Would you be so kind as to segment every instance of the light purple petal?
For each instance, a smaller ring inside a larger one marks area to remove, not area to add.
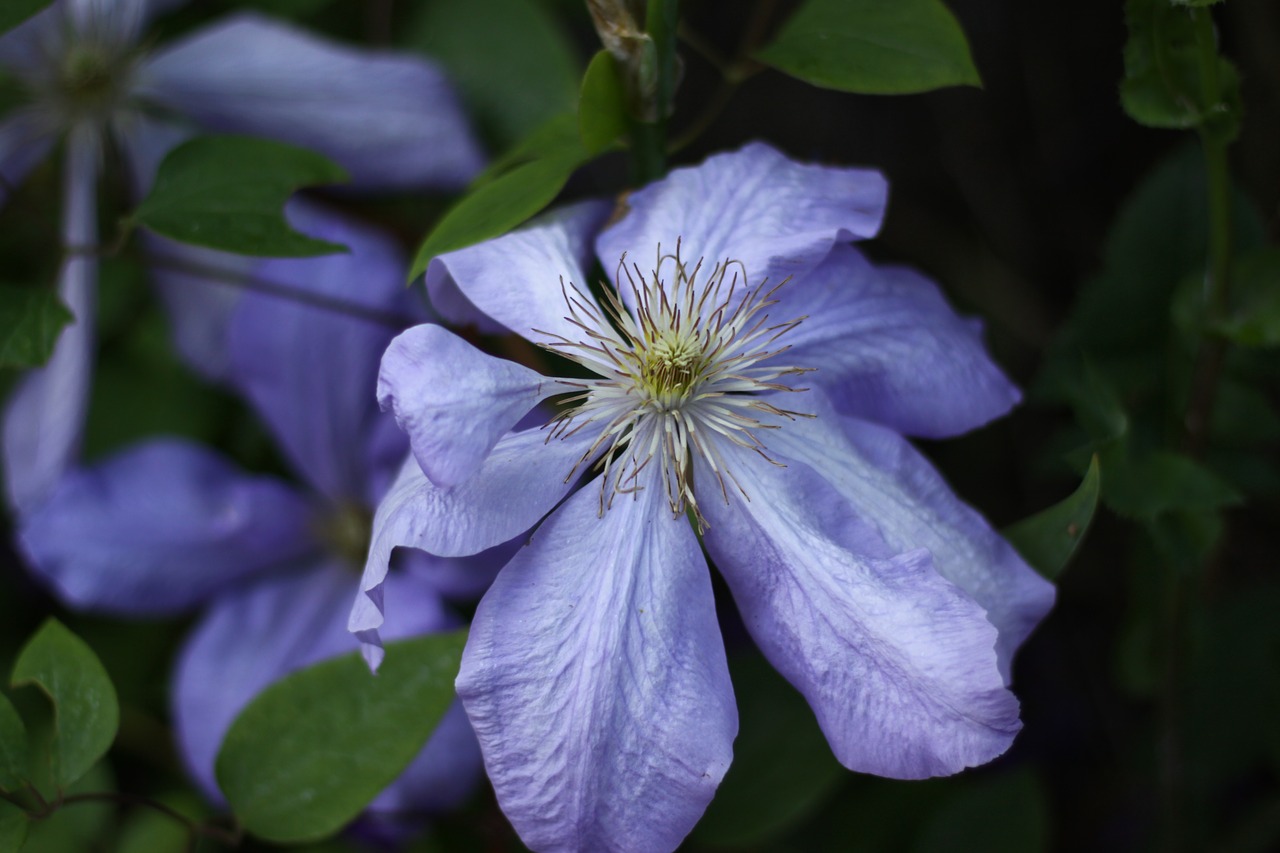
[[[431,483],[412,456],[405,461],[400,473],[375,513],[369,554],[349,622],[349,628],[364,644],[365,658],[375,670],[382,658],[378,631],[383,619],[383,587],[394,547],[411,547],[446,557],[472,556],[507,542],[531,528],[566,495],[591,460],[582,461],[590,450],[594,435],[584,433],[548,442],[546,430],[532,429],[511,433],[501,439],[475,475],[457,487],[443,488]]]
[[[317,150],[345,167],[357,185],[372,188],[435,186],[448,189],[464,187],[483,165],[481,155],[449,83],[433,63],[412,55],[358,49],[323,40],[286,24],[246,12],[225,19],[157,52],[140,70],[138,95],[190,116],[216,130],[266,136]]]
[[[476,731],[500,805],[525,843],[535,850],[673,851],[701,816],[731,760],[737,717],[707,570],[697,540],[684,516],[673,518],[657,481],[633,500],[620,499],[600,518],[594,483],[573,496],[540,527],[529,544],[504,568],[476,611],[457,682],[458,692]]]
[[[1005,414],[1021,396],[983,348],[980,321],[958,317],[933,283],[915,271],[899,267],[873,267],[854,248],[839,244],[815,270],[792,281],[778,293],[780,306],[771,311],[780,319],[806,316],[801,324],[778,341],[792,348],[783,357],[789,364],[818,370],[799,379],[801,385],[821,385],[839,411],[882,424],[903,433],[938,438],[966,432]]]
[[[173,701],[178,743],[187,768],[211,801],[222,802],[214,777],[214,762],[224,735],[242,708],[265,688],[290,672],[328,658],[355,650],[355,642],[344,630],[344,619],[354,578],[348,566],[334,561],[266,578],[219,598],[200,621],[180,655],[174,679]],[[407,605],[387,630],[391,637],[412,636],[448,628],[452,621],[430,589],[406,577],[393,580],[393,593],[405,599]]]
[[[725,459],[750,500],[735,492],[727,503],[718,493],[701,504],[710,526],[703,541],[728,582],[746,626],[767,658],[807,698],[837,758],[850,769],[895,778],[919,778],[948,774],[991,760],[1005,751],[1020,727],[1017,701],[1005,688],[995,659],[996,632],[979,605],[935,571],[928,552],[921,547],[892,555],[851,505],[808,465],[786,459],[787,468],[774,467],[749,450],[726,444]],[[700,462],[698,476],[711,476]]]
[[[835,243],[874,236],[880,225],[886,203],[887,181],[874,170],[826,167],[793,162],[764,143],[751,143],[738,151],[712,156],[699,166],[674,170],[665,178],[628,196],[629,213],[602,233],[595,244],[606,274],[612,277],[623,253],[647,278],[657,266],[659,246],[664,254],[675,252],[679,241],[682,257],[690,269],[704,258],[703,279],[714,266],[726,260],[740,261],[746,270],[747,285],[757,286],[766,278],[775,283],[811,268],[824,258]],[[630,300],[629,289],[622,287],[622,298]]]
[[[70,471],[20,529],[20,539],[36,573],[54,586],[63,601],[76,608],[131,615],[175,613],[196,605],[247,577],[314,552],[312,508],[306,500],[281,481],[244,474],[220,456],[202,446],[174,440],[159,440],[137,446],[91,468]]]
[[[85,251],[96,243],[96,182],[100,156],[98,135],[87,127],[75,129],[68,140],[62,231],[63,246],[70,249],[59,276],[58,294],[76,319],[63,329],[50,359],[43,367],[27,372],[10,398],[4,417],[4,459],[10,503],[19,513],[32,512],[47,496],[58,479],[78,453],[87,405],[93,360],[97,270],[96,260]]]
[[[526,537],[522,536],[467,557],[439,557],[413,548],[401,548],[393,554],[394,570],[410,572],[423,580],[447,600],[473,602],[479,599],[492,583],[497,574],[524,543]]]
[[[573,390],[512,361],[491,357],[442,327],[431,323],[408,329],[393,340],[383,357],[376,390],[381,409],[393,411],[397,422],[408,435],[413,452],[421,468],[435,484],[444,487],[457,485],[474,474],[499,440],[533,407],[549,396]]]
[[[478,323],[482,331],[512,331],[535,343],[549,343],[548,333],[578,340],[582,331],[565,318],[569,312],[562,285],[575,284],[587,304],[599,311],[590,293],[591,241],[610,213],[611,205],[605,201],[587,201],[545,213],[525,226],[493,240],[440,255],[431,261],[426,274],[426,285],[432,303],[444,318],[456,324]],[[497,322],[497,330],[483,319],[487,317]]]
[[[151,0],[62,0],[67,19],[80,35],[81,39],[122,46],[132,45],[137,40],[150,13]]]
[[[228,327],[232,382],[248,397],[271,428],[295,469],[321,492],[336,500],[363,500],[369,478],[367,446],[377,438],[378,411],[374,394],[379,358],[397,331],[421,317],[403,283],[405,262],[399,246],[388,237],[320,207],[295,198],[286,209],[290,221],[303,233],[348,245],[351,253],[306,259],[274,259],[261,262],[252,271],[253,278],[292,296],[255,290],[242,295]]]
[[[808,396],[807,404],[819,417],[786,426],[768,439],[770,449],[814,468],[861,518],[874,526],[894,551],[903,552],[916,548],[929,549],[937,572],[977,602],[1000,633],[997,649],[1001,671],[1008,682],[1013,653],[1054,604],[1054,587],[1034,572],[980,514],[957,498],[934,468],[903,437],[885,428],[836,414],[816,390],[787,397]]]
[[[10,190],[18,186],[35,165],[46,155],[54,142],[55,136],[47,121],[34,111],[17,110],[0,121],[0,209],[7,201]]]

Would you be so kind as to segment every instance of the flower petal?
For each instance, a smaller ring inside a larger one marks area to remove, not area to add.
[[[10,397],[3,420],[4,459],[10,503],[20,513],[31,512],[45,499],[79,450],[88,401],[93,359],[97,272],[96,260],[83,251],[96,243],[96,181],[98,172],[99,138],[95,131],[81,126],[70,134],[65,175],[62,237],[64,248],[80,250],[69,253],[59,274],[58,293],[75,318],[62,332],[46,365],[28,372]]]
[[[0,208],[6,203],[11,189],[19,185],[35,165],[48,153],[56,137],[48,126],[48,122],[35,112],[24,110],[16,110],[0,121]]]
[[[791,347],[785,358],[789,364],[818,370],[802,379],[803,384],[820,384],[840,411],[913,435],[937,438],[964,433],[1007,413],[1021,396],[984,349],[980,322],[955,315],[935,284],[912,270],[899,267],[874,267],[849,245],[838,245],[816,269],[787,285],[777,294],[782,307],[776,310],[778,318],[807,317],[782,340]]]
[[[94,467],[69,472],[42,506],[28,516],[19,534],[35,571],[57,588],[60,598],[72,607],[124,614],[168,614],[194,606],[242,579],[312,552],[311,509],[306,500],[280,481],[246,475],[205,447],[176,440],[158,440],[134,447]]]
[[[450,189],[464,187],[482,166],[482,157],[448,81],[430,61],[411,55],[357,49],[321,39],[285,24],[248,12],[231,16],[157,52],[140,70],[137,94],[192,117],[214,129],[270,137],[317,150],[345,167],[359,187],[375,188],[427,185]]]
[[[618,500],[601,518],[594,488],[590,484],[554,513],[501,573],[476,611],[457,682],[458,692],[477,734],[500,805],[526,844],[537,850],[668,851],[675,849],[704,811],[730,762],[737,717],[705,561],[686,519],[670,514],[659,483],[628,500]]]
[[[611,205],[605,201],[592,200],[555,210],[536,218],[523,227],[495,239],[440,255],[431,261],[426,273],[426,284],[432,303],[442,316],[456,324],[478,323],[482,331],[510,330],[535,343],[548,343],[548,334],[580,339],[582,331],[565,319],[568,311],[562,284],[574,283],[581,292],[583,300],[599,312],[588,290],[587,275],[591,266],[591,241],[610,213]],[[486,317],[498,322],[498,329],[483,322]]]
[[[811,467],[880,534],[896,553],[923,547],[931,553],[935,570],[944,578],[961,589],[987,611],[987,618],[999,631],[998,652],[1000,669],[1008,683],[1013,654],[1053,605],[1054,586],[1033,571],[981,515],[958,498],[928,461],[899,435],[890,430],[835,413],[817,391],[806,393],[818,418],[789,425],[770,437],[769,448]]]
[[[349,566],[333,561],[262,579],[219,598],[200,621],[181,652],[174,678],[173,703],[178,742],[187,768],[211,801],[222,802],[214,777],[214,764],[222,739],[241,709],[266,687],[292,671],[355,649],[353,639],[345,632],[343,623],[352,581]],[[430,589],[407,578],[396,578],[394,592],[408,602],[387,632],[394,637],[410,636],[445,629],[453,623]]]
[[[230,378],[266,420],[297,472],[333,500],[363,500],[367,479],[377,473],[366,470],[368,444],[376,440],[376,421],[381,419],[373,396],[380,356],[399,329],[423,317],[403,283],[404,258],[392,239],[300,198],[287,205],[289,220],[299,229],[318,238],[345,243],[352,250],[347,254],[305,259],[272,259],[261,262],[250,272],[255,283],[269,283],[273,292],[256,289],[241,296],[227,330],[231,359]]]
[[[432,323],[408,329],[393,340],[384,354],[378,380],[377,398],[384,411],[393,410],[397,422],[407,434],[421,469],[436,484],[443,487],[454,486],[472,476],[500,439],[535,405],[548,397],[572,389],[514,362],[489,356],[452,333]]]
[[[606,273],[612,276],[623,253],[647,278],[656,267],[657,252],[674,253],[679,243],[682,257],[691,270],[700,258],[705,260],[703,275],[720,261],[742,261],[749,285],[756,286],[766,277],[775,283],[815,266],[837,242],[874,236],[883,217],[887,194],[886,180],[876,171],[795,163],[764,143],[751,143],[738,151],[712,156],[699,166],[674,170],[665,178],[628,196],[629,213],[602,233],[595,244]],[[624,299],[630,298],[628,287],[621,287]]]
[[[995,660],[996,632],[976,603],[935,571],[928,552],[921,548],[894,554],[850,505],[814,469],[787,459],[785,468],[773,467],[751,451],[725,443],[726,462],[750,499],[732,492],[727,502],[718,495],[701,505],[709,523],[704,542],[731,589],[746,626],[768,659],[808,700],[839,761],[851,769],[896,778],[917,778],[954,773],[993,758],[1006,751],[1019,727],[1017,700],[1005,688]],[[699,475],[710,475],[700,461]]]

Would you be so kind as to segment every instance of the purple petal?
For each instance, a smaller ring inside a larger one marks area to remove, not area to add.
[[[935,572],[928,551],[919,548],[894,554],[822,475],[802,463],[786,459],[786,468],[773,467],[754,453],[727,443],[722,449],[738,483],[750,498],[732,492],[727,502],[717,493],[701,506],[709,523],[704,542],[730,587],[747,628],[768,659],[808,699],[837,758],[850,769],[896,778],[919,778],[952,773],[990,760],[1006,751],[1019,727],[1017,700],[1005,688],[995,659],[996,632],[976,602]],[[711,475],[700,464],[699,476]]]
[[[370,475],[368,446],[378,438],[376,421],[381,419],[374,398],[380,356],[399,329],[421,317],[403,283],[404,257],[394,240],[315,205],[295,200],[286,208],[291,223],[309,235],[349,245],[351,253],[306,259],[274,259],[259,263],[252,272],[255,281],[266,282],[286,296],[256,290],[242,295],[228,328],[232,382],[245,393],[269,425],[297,471],[323,493],[336,500],[363,500]]]
[[[853,248],[839,244],[819,267],[784,287],[778,296],[782,307],[774,309],[778,318],[807,317],[780,341],[792,347],[784,357],[789,364],[818,369],[815,374],[803,376],[802,384],[820,384],[840,411],[882,424],[903,433],[938,438],[966,432],[1007,413],[1021,396],[984,350],[980,322],[955,315],[935,284],[914,271],[898,267],[873,267]]]
[[[548,343],[548,333],[578,340],[582,331],[564,318],[568,312],[563,285],[576,285],[584,302],[599,311],[590,293],[587,277],[591,264],[591,241],[610,213],[611,205],[604,201],[587,201],[546,213],[523,227],[495,239],[433,258],[426,272],[426,284],[432,303],[444,318],[456,324],[476,323],[485,332],[510,330],[535,343]],[[484,321],[490,317],[499,327]]]
[[[0,121],[0,208],[7,202],[9,191],[20,184],[31,170],[48,152],[54,142],[55,136],[45,119],[38,114],[30,111],[18,110]]]
[[[933,467],[906,441],[893,431],[835,413],[817,391],[804,394],[817,419],[800,421],[779,430],[769,440],[769,448],[813,468],[866,521],[874,526],[895,553],[920,548],[929,550],[937,573],[961,589],[987,611],[987,618],[1000,632],[997,649],[1001,671],[1008,682],[1013,653],[1054,604],[1054,587],[1032,570],[974,509],[960,501]]]
[[[246,475],[203,446],[172,440],[160,440],[137,446],[94,467],[67,473],[47,501],[21,527],[21,540],[36,572],[57,588],[60,598],[72,607],[124,614],[167,614],[190,608],[249,576],[315,551],[311,506],[291,488],[276,480]]]
[[[440,326],[425,323],[395,337],[383,357],[376,390],[381,408],[393,411],[397,422],[408,435],[413,452],[421,468],[435,484],[444,487],[457,485],[474,474],[499,440],[535,405],[550,396],[572,390],[517,363],[489,356]]]
[[[331,657],[355,650],[356,644],[344,629],[344,619],[354,579],[349,567],[340,563],[323,563],[304,569],[268,577],[219,598],[202,618],[181,653],[174,679],[174,715],[179,746],[187,767],[203,791],[213,802],[222,802],[214,777],[214,762],[223,737],[239,712],[262,690],[290,672]],[[412,636],[448,628],[453,624],[430,589],[407,578],[396,578],[393,592],[409,603],[387,630],[392,637]]]
[[[69,137],[65,176],[62,238],[64,247],[77,250],[69,253],[60,271],[58,293],[75,318],[61,333],[50,360],[42,367],[27,372],[10,398],[4,417],[4,457],[10,503],[20,513],[31,512],[46,498],[61,475],[78,453],[87,406],[95,342],[94,327],[97,272],[96,260],[82,251],[96,243],[96,185],[100,141],[94,131],[80,126]]]
[[[592,460],[588,457],[594,437],[587,433],[549,441],[545,430],[531,429],[512,433],[502,438],[474,476],[455,487],[443,488],[431,483],[412,456],[405,461],[400,473],[375,513],[369,554],[348,627],[363,642],[366,659],[375,670],[382,659],[378,631],[383,619],[383,589],[394,547],[411,547],[444,557],[472,556],[505,543],[530,529],[566,495],[581,472]]]
[[[327,41],[285,24],[250,13],[240,13],[171,45],[153,56],[140,71],[139,95],[190,116],[216,130],[265,136],[315,149],[346,167],[357,185],[371,188],[434,186],[450,189],[464,187],[482,166],[482,158],[452,90],[442,73],[426,59],[406,54],[363,50]]]
[[[757,286],[765,277],[776,283],[815,266],[837,242],[874,236],[879,227],[886,204],[887,184],[878,171],[797,164],[763,143],[752,143],[737,151],[711,157],[699,166],[674,170],[665,178],[628,196],[629,213],[602,233],[595,244],[606,273],[611,276],[625,252],[628,265],[635,264],[647,278],[656,267],[658,251],[673,253],[680,244],[681,256],[691,270],[700,258],[705,260],[703,275],[721,261],[740,261],[745,268],[748,285]]]
[[[457,683],[458,693],[475,728],[499,803],[525,843],[536,850],[673,851],[701,816],[731,760],[737,717],[705,561],[686,519],[670,515],[661,486],[655,482],[633,500],[618,500],[601,518],[594,485],[588,485],[548,519],[498,577],[476,611]]]

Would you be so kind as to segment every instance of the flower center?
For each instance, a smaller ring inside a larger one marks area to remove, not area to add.
[[[605,513],[617,495],[638,491],[641,472],[657,460],[672,514],[691,512],[700,530],[706,526],[693,487],[694,456],[703,460],[727,503],[731,485],[747,496],[724,457],[725,442],[751,449],[775,465],[757,434],[804,415],[777,407],[767,399],[776,392],[805,390],[778,383],[779,377],[807,372],[806,367],[763,365],[790,347],[773,345],[805,318],[771,324],[767,312],[782,284],[748,286],[745,266],[739,261],[720,261],[704,279],[702,259],[690,269],[681,257],[679,243],[674,254],[658,252],[656,268],[648,276],[622,258],[615,277],[628,300],[606,284],[603,312],[574,283],[561,284],[571,322],[586,334],[582,341],[544,332],[551,340],[544,346],[582,365],[597,378],[560,380],[580,390],[564,402],[574,404],[551,421],[548,439],[567,436],[595,423],[601,434],[568,476],[604,448],[598,467],[603,469],[600,512]]]
[[[364,507],[350,501],[326,507],[313,520],[313,530],[322,545],[328,552],[341,558],[347,563],[355,567],[363,567],[367,554],[372,533],[372,514]]]

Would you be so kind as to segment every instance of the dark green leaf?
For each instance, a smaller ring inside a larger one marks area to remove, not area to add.
[[[628,130],[628,119],[626,94],[613,56],[607,50],[600,50],[592,59],[583,78],[578,110],[578,118],[581,141],[589,155],[594,156],[609,148]]]
[[[1280,347],[1280,249],[1267,248],[1237,260],[1231,272],[1233,306],[1230,315],[1219,330],[1233,341],[1244,346],[1259,347]]]
[[[425,271],[431,260],[439,254],[468,246],[503,234],[524,222],[547,206],[559,193],[572,173],[582,161],[581,151],[564,156],[556,156],[524,163],[479,186],[464,197],[448,211],[420,247],[409,276],[411,281]]]
[[[815,810],[847,774],[834,757],[807,703],[760,655],[750,655],[733,660],[731,671],[740,717],[740,730],[734,745],[734,761],[692,838],[712,847],[734,847],[763,844]]]
[[[113,833],[117,805],[109,801],[76,803],[74,807],[59,808],[49,818],[32,822],[23,853],[78,853],[83,851],[114,850],[114,846],[108,847],[105,842]],[[115,780],[107,762],[99,762],[92,767],[86,775],[64,792],[69,795],[84,794],[112,794],[116,789]]]
[[[30,821],[22,810],[16,806],[4,800],[0,800],[0,853],[17,853],[22,849],[27,836]]]
[[[473,182],[472,191],[518,166],[537,160],[551,159],[572,151],[584,162],[588,156],[582,142],[577,113],[565,112],[555,116],[540,125],[490,164]]]
[[[787,21],[775,41],[757,54],[756,58],[802,80],[821,87],[864,94],[907,94],[958,85],[982,85],[964,34],[954,17],[939,0],[809,0]]]
[[[291,229],[283,217],[282,208],[291,194],[303,186],[340,183],[347,179],[344,170],[319,154],[283,143],[242,136],[201,136],[186,142],[168,154],[161,165],[150,193],[133,214],[133,221],[175,240],[246,255],[274,257],[314,256],[343,251],[345,247],[305,236]]]
[[[360,656],[353,654],[319,664],[289,676],[266,689],[237,717],[225,739],[216,764],[218,782],[241,823],[254,834],[273,841],[300,841],[320,838],[335,832],[358,814],[418,753],[454,698],[453,686],[466,636],[464,632],[423,637],[390,645],[379,675],[371,675]]]
[[[1081,484],[1073,494],[1057,504],[1007,528],[1003,533],[1030,565],[1051,581],[1059,576],[1085,535],[1093,517],[1098,502],[1100,476],[1098,459],[1095,454]]]
[[[1154,451],[1129,457],[1123,448],[1116,447],[1102,452],[1104,474],[1102,494],[1105,503],[1118,513],[1137,518],[1152,519],[1163,513],[1175,511],[1208,511],[1239,502],[1241,497],[1230,485],[1199,463],[1187,456],[1169,451]]]
[[[581,65],[572,44],[559,25],[538,0],[433,0],[422,4],[421,12],[409,27],[408,42],[441,62],[456,80],[474,116],[502,148],[522,138],[551,116],[573,108]]]
[[[25,368],[41,365],[49,359],[62,328],[75,318],[52,290],[44,288],[0,285],[0,368]]]
[[[0,693],[0,790],[16,790],[27,776],[29,757],[29,751],[26,729],[18,712],[4,695]]]
[[[51,5],[52,0],[4,0],[3,4],[0,4],[0,34],[7,32],[38,12]]]
[[[958,850],[992,853],[1035,853],[1049,848],[1049,811],[1044,790],[1031,771],[1023,770],[992,777],[967,779],[927,818],[911,853],[953,853]]]

